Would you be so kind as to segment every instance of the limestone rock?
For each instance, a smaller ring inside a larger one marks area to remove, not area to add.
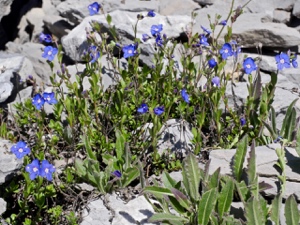
[[[14,173],[22,167],[23,163],[23,159],[17,159],[15,155],[11,153],[10,149],[13,145],[14,144],[7,140],[0,139],[0,184],[1,184],[5,182],[10,179],[13,174]]]

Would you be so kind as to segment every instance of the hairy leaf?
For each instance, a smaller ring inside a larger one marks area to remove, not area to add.
[[[285,117],[283,121],[282,128],[280,132],[280,136],[281,136],[286,138],[288,133],[289,127],[290,125],[288,124],[292,113],[293,111],[294,106],[298,99],[295,99],[289,106],[286,113]]]
[[[149,218],[149,222],[168,222],[170,224],[179,225],[183,225],[188,222],[188,219],[170,214],[164,213],[158,213],[153,215]]]
[[[205,225],[207,225],[209,221],[210,216],[215,206],[216,201],[217,197],[217,192],[216,188],[214,188],[204,193],[201,200],[199,204],[198,211],[198,224]]]
[[[297,205],[297,203],[293,195],[290,195],[286,201],[285,206],[285,212],[286,224],[291,225],[299,225],[299,211]]]
[[[271,208],[271,212],[270,216],[271,220],[276,224],[274,225],[280,225],[280,213],[282,198],[281,194],[280,194],[276,196],[275,197],[272,202]]]
[[[144,192],[152,194],[156,197],[162,199],[164,195],[171,196],[175,197],[173,193],[167,188],[160,187],[154,186],[147,186],[146,188],[145,186]]]
[[[227,211],[229,210],[233,199],[234,183],[232,179],[228,177],[226,180],[226,184],[224,185],[220,194],[219,193],[218,202],[218,213],[220,218],[222,218],[225,212],[229,212]]]
[[[252,143],[249,154],[248,163],[247,173],[248,179],[248,183],[251,187],[251,190],[254,196],[258,197],[259,192],[258,191],[258,178],[256,172],[256,163],[255,146],[255,140],[253,140]]]
[[[233,168],[233,173],[237,181],[240,182],[241,180],[242,173],[243,169],[243,165],[245,158],[247,150],[248,142],[248,138],[246,135],[239,143],[237,147],[236,153],[234,157]]]
[[[247,224],[252,225],[262,225],[266,223],[266,216],[264,215],[262,207],[261,202],[260,200],[253,196],[247,201],[247,202],[245,206],[245,211],[246,211],[245,215],[247,220]]]
[[[183,169],[182,173],[183,177],[183,182],[188,194],[195,203],[199,197],[199,193],[200,175],[200,171],[196,158],[193,154],[190,153],[184,160],[183,163]]]

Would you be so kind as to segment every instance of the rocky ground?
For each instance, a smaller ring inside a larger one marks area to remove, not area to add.
[[[0,2],[0,61],[0,106],[7,109],[13,114],[12,104],[31,97],[33,86],[27,86],[25,81],[28,75],[32,75],[40,85],[49,88],[51,71],[45,59],[41,57],[43,45],[39,43],[40,32],[51,33],[63,47],[66,56],[65,61],[73,80],[77,73],[82,72],[85,68],[80,56],[87,49],[86,30],[90,28],[89,21],[95,20],[105,24],[105,19],[103,15],[90,16],[87,7],[95,0],[7,0]],[[245,13],[239,17],[233,28],[233,35],[241,41],[243,54],[258,58],[257,50],[258,46],[262,46],[262,61],[260,67],[262,71],[262,82],[268,82],[270,73],[277,71],[274,55],[281,51],[291,50],[299,54],[300,38],[300,1],[294,0],[252,0],[245,9]],[[137,36],[141,37],[143,33],[149,33],[149,27],[153,24],[163,23],[164,31],[169,37],[182,38],[182,33],[190,28],[191,12],[198,13],[193,22],[193,32],[201,32],[200,26],[209,27],[208,14],[212,16],[219,13],[225,20],[230,7],[231,0],[150,0],[146,1],[134,0],[104,0],[100,2],[106,12],[109,12],[118,31],[122,36],[122,44],[131,43],[134,38],[132,26],[136,19],[137,13],[145,13],[150,10],[154,10],[158,14],[154,18],[143,20],[139,23]],[[103,225],[151,224],[146,221],[154,212],[151,206],[142,196],[132,195],[133,190],[128,198],[121,196],[116,193],[89,203],[83,213],[83,220],[81,225]],[[299,99],[300,87],[300,68],[282,70],[278,76],[278,84],[276,89],[274,106],[279,126],[282,122],[287,108],[294,99]],[[261,180],[272,185],[273,189],[268,189],[264,194],[269,197],[274,196],[277,190],[276,178],[278,171],[274,168],[277,158],[274,150],[275,145],[257,147],[258,171]],[[299,159],[293,148],[287,148],[287,179],[286,196],[294,193],[300,203],[300,176]],[[0,140],[0,184],[4,183],[14,173],[22,167],[22,160],[17,160],[14,155],[8,153],[12,144],[5,140]],[[212,172],[221,166],[221,174],[231,174],[230,164],[235,150],[212,150],[210,154]],[[167,146],[172,149],[177,147],[182,141],[179,128],[179,121],[171,120],[167,132],[174,134],[172,140],[162,139],[160,143],[162,150]],[[151,66],[153,54],[155,50],[150,42],[140,44],[142,52],[141,61]],[[234,88],[239,101],[244,102],[247,95],[246,82],[238,82]],[[102,64],[106,73],[103,82],[106,89],[113,82],[108,64],[102,56]],[[189,144],[192,137],[192,133],[187,130],[184,142]],[[6,210],[4,201],[0,198],[0,215]],[[235,0],[235,7],[245,4],[247,0]],[[233,211],[237,212],[241,206],[238,202],[231,207]],[[300,111],[300,100],[295,105],[298,115]],[[176,172],[173,176],[181,180],[180,173]],[[58,70],[58,63],[54,61],[54,71]],[[232,95],[230,86],[228,88],[228,96]],[[179,52],[174,58],[179,60]],[[123,199],[131,199],[127,204]],[[89,88],[87,81],[85,88]],[[122,64],[126,66],[125,59]],[[81,188],[92,188],[88,186]]]

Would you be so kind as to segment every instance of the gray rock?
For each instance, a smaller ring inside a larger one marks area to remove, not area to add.
[[[108,26],[105,17],[102,15],[97,16],[91,16],[84,19],[80,25],[75,28],[66,36],[62,39],[62,43],[66,53],[69,57],[75,61],[80,61],[82,53],[87,50],[88,46],[86,35],[86,30],[91,30],[90,21],[96,21],[104,26]],[[190,22],[190,17],[186,16],[176,17],[178,16],[162,16],[157,14],[155,18],[145,18],[138,23],[137,30],[137,38],[142,38],[142,34],[150,34],[151,26],[154,24],[163,24],[163,33],[167,34],[168,37],[173,38],[178,37],[182,31]],[[112,18],[113,18],[112,22],[123,39],[122,44],[129,44],[128,42],[134,40],[134,31],[132,26],[136,21],[136,13],[132,12],[127,12],[118,10],[111,13]]]
[[[300,18],[300,2],[298,1],[296,1],[293,8],[292,15],[298,18]]]
[[[155,223],[148,223],[147,221],[154,213],[153,209],[149,202],[147,202],[144,196],[139,196],[125,204],[124,202],[113,193],[112,195],[108,196],[108,200],[105,206],[103,203],[103,200],[100,199],[92,202],[87,206],[89,213],[86,208],[84,211],[83,220],[80,225],[133,225],[138,223],[142,225],[151,225]]]
[[[13,174],[21,168],[23,164],[23,159],[17,159],[15,155],[11,153],[10,149],[14,144],[7,140],[0,139],[0,184],[1,184],[9,180]]]
[[[38,85],[42,86],[45,84],[50,84],[50,77],[52,74],[51,68],[47,62],[47,60],[42,57],[44,47],[46,47],[44,45],[36,43],[26,43],[22,45],[16,44],[12,42],[10,42],[6,44],[7,52],[16,53],[18,53],[22,55],[27,57],[32,63],[33,67],[33,72],[26,75],[32,74],[33,78],[37,80]],[[54,65],[53,72],[60,70],[59,64],[57,59],[56,56],[53,62]]]
[[[159,3],[159,9],[158,13],[161,15],[169,16],[170,15],[186,15],[191,16],[191,13],[195,10],[201,7],[192,0],[184,0],[186,1],[178,0],[160,0]]]
[[[13,87],[12,83],[8,82],[0,82],[0,103],[3,103],[4,102],[12,95]]]
[[[2,19],[2,17],[9,14],[10,13],[11,5],[13,1],[14,0],[8,0],[4,1],[0,1],[0,19]]]
[[[44,20],[43,19],[44,24],[49,30],[53,35],[59,39],[66,35],[72,30],[73,26],[66,21],[63,17],[56,15],[45,15]]]
[[[4,199],[0,198],[0,215],[2,215],[6,210],[6,206],[7,204]]]
[[[291,12],[287,12],[282,10],[274,10],[273,15],[273,22],[288,24],[290,23],[291,16]]]

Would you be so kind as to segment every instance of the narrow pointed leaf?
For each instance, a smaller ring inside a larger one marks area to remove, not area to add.
[[[216,188],[214,188],[204,193],[201,200],[199,204],[198,211],[198,224],[205,225],[207,225],[209,221],[210,217],[215,206],[216,201],[217,197],[217,192]]]
[[[297,133],[297,137],[296,141],[297,139],[296,146],[296,151],[299,157],[300,157],[300,129],[298,129]]]
[[[218,197],[218,214],[221,219],[225,213],[229,211],[233,198],[234,184],[233,180],[230,178],[228,178],[225,185],[223,187],[221,192]]]
[[[152,194],[158,198],[163,198],[164,195],[171,196],[175,197],[174,196],[174,195],[169,189],[161,187],[153,186],[147,186],[146,188],[145,186],[144,192]]]
[[[200,174],[200,169],[198,166],[198,164],[196,158],[193,154],[190,153],[184,160],[183,163],[183,169],[182,173],[183,177],[183,182],[188,194],[195,203],[199,197]]]
[[[286,113],[285,117],[283,121],[282,128],[280,132],[280,136],[285,137],[286,133],[287,133],[287,129],[286,128],[288,125],[288,121],[290,116],[292,112],[292,110],[294,106],[298,99],[295,99],[289,106]]]
[[[180,204],[182,206],[187,210],[191,212],[192,212],[191,210],[192,204],[188,198],[183,193],[178,190],[174,188],[171,188],[171,190],[174,195],[176,199]]]
[[[172,176],[168,175],[170,174],[164,171],[162,175],[162,180],[165,187],[170,189],[175,187],[176,183],[176,181],[172,178],[170,177]]]
[[[285,212],[286,224],[289,225],[299,225],[299,212],[298,208],[297,203],[293,195],[290,195],[286,201],[285,206]]]
[[[282,198],[281,194],[278,195],[273,199],[271,207],[271,212],[270,216],[271,220],[276,224],[274,225],[280,225],[280,213]]]
[[[248,143],[248,139],[246,135],[240,142],[237,147],[236,153],[234,157],[233,169],[233,173],[237,181],[240,182],[241,180],[242,173],[243,169],[243,165],[245,158],[247,150]]]
[[[245,211],[246,211],[245,215],[247,220],[247,224],[252,225],[262,225],[266,223],[265,215],[264,214],[260,204],[260,199],[259,201],[256,197],[252,196],[247,202],[245,206]]]
[[[149,222],[169,222],[170,224],[179,225],[183,225],[188,222],[188,219],[170,214],[164,213],[158,213],[153,215],[149,218]]]

